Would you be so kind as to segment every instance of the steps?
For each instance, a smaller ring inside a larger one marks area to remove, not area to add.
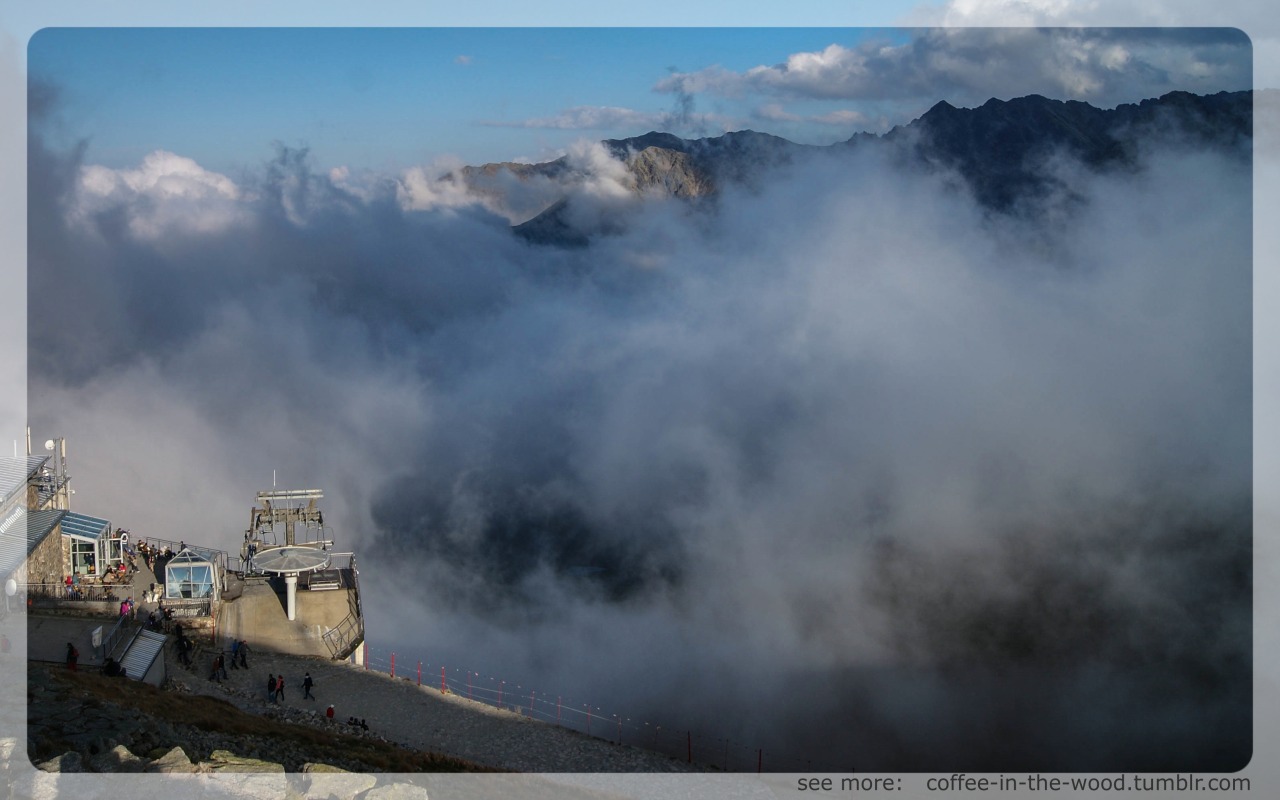
[[[143,680],[161,653],[167,637],[163,635],[141,627],[127,647],[119,662],[126,669],[126,677],[138,680]]]

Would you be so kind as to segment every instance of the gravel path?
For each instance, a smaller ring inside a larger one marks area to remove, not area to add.
[[[197,670],[189,673],[165,648],[169,676],[186,684],[194,691],[225,699],[250,712],[263,713],[273,706],[266,699],[267,673],[285,675],[285,706],[322,715],[329,704],[334,703],[336,726],[352,715],[367,720],[370,731],[402,746],[459,757],[492,767],[525,772],[694,772],[694,767],[671,757],[624,745],[619,745],[430,688],[348,664],[300,657],[250,652],[248,670],[228,670],[229,679],[221,684],[207,680],[210,656],[206,651],[195,659]],[[313,675],[315,700],[304,700],[299,686],[305,671]]]

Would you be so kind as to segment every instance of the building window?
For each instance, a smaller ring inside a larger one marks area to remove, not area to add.
[[[75,539],[71,539],[71,559],[72,569],[75,574],[86,575],[96,574],[97,561],[96,556],[96,548],[93,543]]]

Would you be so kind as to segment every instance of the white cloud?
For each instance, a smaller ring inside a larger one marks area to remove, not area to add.
[[[824,124],[842,126],[860,126],[883,125],[883,119],[876,123],[867,115],[851,109],[842,109],[811,117],[813,121]]]
[[[286,154],[259,183],[254,238],[230,231],[179,252],[162,242],[114,243],[46,224],[34,226],[35,295],[58,293],[66,321],[32,352],[37,429],[62,431],[97,455],[78,473],[84,501],[139,531],[172,527],[171,513],[124,499],[119,476],[155,469],[147,432],[165,431],[163,489],[199,488],[192,498],[228,518],[274,467],[332,491],[327,507],[394,595],[393,562],[412,564],[414,591],[432,591],[430,615],[403,606],[369,617],[399,647],[430,642],[560,686],[595,685],[621,709],[679,707],[733,725],[749,695],[760,735],[844,735],[856,709],[866,746],[921,733],[892,706],[912,701],[946,716],[1036,726],[1044,721],[907,683],[860,706],[847,669],[887,660],[896,641],[927,651],[936,641],[913,630],[915,607],[939,607],[940,621],[1015,623],[1005,599],[1034,604],[1036,583],[976,580],[948,597],[947,575],[976,576],[1008,554],[999,533],[1025,522],[1067,538],[1036,537],[1030,566],[1077,587],[1075,530],[1106,518],[1061,504],[1126,495],[1169,472],[1212,497],[1199,465],[1232,477],[1248,468],[1248,329],[1248,176],[1217,159],[1177,161],[1136,180],[1076,176],[1084,207],[1040,231],[988,221],[963,195],[850,150],[838,160],[804,163],[755,192],[725,192],[714,213],[685,214],[682,203],[637,206],[632,229],[573,251],[531,247],[480,214],[407,213],[384,196],[363,202],[342,187],[362,183],[344,169],[315,176]],[[627,173],[599,144],[579,143],[567,155],[586,208],[627,201]],[[603,566],[641,586],[630,602],[608,602],[572,574],[522,570],[524,565]],[[1211,572],[1190,554],[1121,541],[1137,567],[1202,583]],[[411,202],[430,207],[466,199],[423,168],[394,178]],[[941,569],[926,561],[919,585],[892,584],[891,555],[942,550],[961,555]],[[827,715],[773,690],[804,679],[832,687]],[[1120,583],[1100,573],[1115,595],[1069,597],[1069,607],[1134,609]],[[566,532],[542,524],[558,501],[586,521]],[[505,514],[522,529],[496,547],[482,547]],[[110,195],[138,191],[110,170],[99,174]],[[1066,634],[1047,623],[1030,631],[1047,644]],[[871,591],[877,585],[901,592],[896,608]],[[1121,631],[1145,632],[1152,620],[1135,614]],[[511,580],[496,578],[487,565],[514,565]],[[502,619],[524,614],[530,622],[502,630]],[[246,368],[246,352],[273,369]]]
[[[555,116],[536,118],[513,122],[485,121],[485,125],[504,127],[540,128],[568,130],[609,130],[621,128],[643,128],[650,129],[662,126],[668,116],[661,113],[645,112],[621,107],[601,106],[579,106],[564,110]]]
[[[1269,4],[1252,0],[1223,0],[1209,4],[1199,0],[1166,0],[1162,3],[1143,0],[951,0],[938,6],[921,6],[907,16],[906,24],[926,26],[1081,26],[1236,27],[1248,34],[1254,48],[1254,88],[1280,88],[1280,17]]]
[[[1201,0],[1166,0],[1157,4],[1140,0],[950,0],[937,7],[919,7],[910,17],[910,23],[933,25],[1049,26],[1056,25],[1085,26],[1233,26],[1256,32],[1273,32],[1277,31],[1276,16],[1264,4],[1248,0],[1228,0],[1207,4]]]
[[[623,162],[613,157],[605,147],[598,142],[579,140],[571,145],[567,157],[571,168],[581,173],[584,179],[578,190],[597,200],[612,201],[624,201],[631,198],[634,185],[634,179]]]
[[[602,106],[579,106],[564,110],[553,116],[533,118],[513,122],[499,121],[482,121],[486,126],[543,129],[603,131],[635,135],[652,130],[670,131],[675,130],[702,130],[709,129],[721,132],[732,128],[732,120],[716,114],[692,114],[642,111],[624,107]]]
[[[455,208],[480,204],[480,199],[470,193],[456,171],[463,165],[454,161],[440,161],[428,166],[415,166],[404,171],[396,182],[396,196],[401,208],[405,210],[424,210],[436,208]]]
[[[167,151],[155,151],[145,157],[139,167],[132,169],[113,169],[98,165],[88,165],[81,168],[72,216],[80,222],[87,222],[99,213],[114,208],[127,208],[129,231],[141,239],[155,239],[173,231],[207,233],[221,231],[243,219],[241,201],[245,199],[239,187],[226,176],[206,170],[193,160]]]
[[[839,109],[822,114],[812,115],[803,115],[789,112],[781,104],[773,103],[762,106],[756,110],[755,116],[764,120],[783,122],[812,123],[861,130],[881,129],[887,126],[883,118],[875,120],[868,115],[854,109]]]
[[[836,42],[818,51],[792,53],[784,62],[735,72],[716,66],[689,73],[677,73],[656,82],[655,91],[678,94],[711,93],[733,98],[756,94],[793,99],[882,101],[918,98],[947,99],[954,103],[980,103],[989,98],[1041,94],[1061,99],[1078,99],[1104,106],[1137,101],[1179,88],[1200,93],[1249,88],[1251,76],[1246,41],[1228,32],[1149,31],[1003,28],[995,29],[941,28],[919,31],[906,44],[872,39],[849,48]],[[1053,13],[1059,3],[1026,3],[1027,13]]]

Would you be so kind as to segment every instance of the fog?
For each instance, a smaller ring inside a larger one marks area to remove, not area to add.
[[[374,177],[316,173],[305,151],[281,148],[257,172],[223,177],[178,154],[158,152],[130,171],[94,166],[92,147],[53,152],[34,134],[30,148],[30,415],[35,436],[67,436],[78,509],[147,535],[236,549],[256,490],[321,487],[340,549],[359,553],[372,652],[463,668],[641,720],[763,749],[773,768],[1235,770],[1249,759],[1251,626],[1251,189],[1249,159],[1152,139],[1136,168],[1096,174],[1064,158],[1052,162],[1061,191],[1008,215],[983,209],[954,177],[921,171],[873,148],[835,150],[762,172],[705,204],[627,194],[623,167],[586,142],[575,148],[575,214],[612,219],[584,248],[533,245],[513,235],[493,196],[466,198],[424,170]]]

